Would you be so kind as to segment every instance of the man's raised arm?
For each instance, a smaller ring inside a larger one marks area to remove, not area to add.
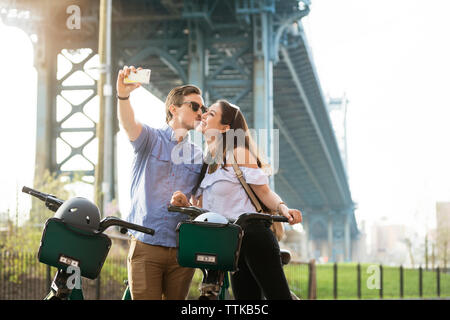
[[[123,127],[130,141],[135,141],[139,136],[142,130],[142,124],[136,121],[134,112],[129,99],[130,93],[136,88],[140,87],[140,83],[132,83],[130,84],[124,83],[124,78],[128,76],[131,72],[135,72],[143,68],[136,68],[132,66],[130,67],[124,66],[123,70],[120,70],[118,74],[116,87],[118,98],[118,116],[120,125]]]

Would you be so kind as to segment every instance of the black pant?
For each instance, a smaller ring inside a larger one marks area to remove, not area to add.
[[[291,299],[290,291],[288,285],[281,263],[280,249],[276,239],[268,224],[261,221],[250,224],[244,228],[244,234],[238,264],[238,271],[231,275],[231,283],[234,296],[236,300],[259,300],[265,297],[269,300]]]

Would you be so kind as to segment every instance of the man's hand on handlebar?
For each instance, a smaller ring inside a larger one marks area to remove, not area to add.
[[[185,194],[184,194],[180,191],[176,191],[172,196],[170,204],[174,206],[184,207],[188,207],[191,206]]]
[[[289,224],[292,225],[302,222],[302,215],[300,210],[295,209],[291,209],[286,206],[287,205],[281,204],[279,209],[280,209],[279,213],[289,219]]]

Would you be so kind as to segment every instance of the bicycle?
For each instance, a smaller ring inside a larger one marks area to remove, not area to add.
[[[90,279],[96,279],[100,273],[112,244],[111,239],[103,232],[111,226],[119,226],[121,234],[125,234],[131,229],[151,235],[155,233],[153,229],[130,223],[116,217],[110,216],[106,217],[100,221],[100,213],[96,205],[84,198],[77,197],[64,201],[53,195],[44,193],[24,186],[21,191],[42,200],[48,209],[55,212],[55,216],[48,219],[45,223],[38,254],[38,260],[42,263],[58,268],[56,274],[52,282],[50,291],[43,300],[83,300],[84,298],[81,286],[81,276]]]
[[[266,221],[270,224],[277,221],[282,222],[288,222],[287,217],[257,213],[247,213],[240,215],[238,219],[234,221],[229,220],[217,213],[208,212],[208,210],[192,206],[186,207],[169,206],[168,210],[172,212],[178,212],[186,214],[190,217],[190,220],[180,222],[177,228],[177,243],[178,251],[177,256],[178,262],[181,266],[186,267],[197,268],[201,270],[203,274],[203,278],[201,283],[199,300],[222,300],[226,298],[226,294],[229,284],[227,272],[232,272],[237,270],[239,255],[245,226],[256,221]],[[285,265],[289,263],[290,259],[290,253],[286,250],[282,250],[281,254],[282,264]],[[295,295],[291,292],[292,299],[298,299]]]
[[[44,299],[49,300],[80,300],[84,299],[81,287],[81,277],[96,279],[100,273],[104,262],[111,246],[111,240],[103,232],[111,226],[119,226],[121,233],[126,234],[130,229],[154,235],[155,230],[124,221],[116,217],[107,217],[100,221],[100,215],[96,206],[88,200],[83,198],[73,198],[66,201],[59,199],[53,195],[40,192],[24,186],[22,191],[43,201],[48,209],[55,212],[55,217],[48,219],[45,224],[38,255],[39,262],[58,268],[51,285],[51,289]],[[236,221],[230,221],[222,216],[197,207],[183,207],[169,206],[168,210],[172,212],[180,212],[188,215],[191,219],[181,222],[177,227],[177,241],[178,253],[177,258],[180,265],[185,267],[198,268],[202,271],[203,275],[200,292],[199,300],[225,300],[228,286],[228,280],[227,271],[236,271],[243,234],[243,228],[245,224],[258,220],[287,222],[287,217],[253,213],[242,214]],[[290,255],[288,251],[281,251],[281,258],[284,265],[289,263]],[[77,288],[68,285],[73,275],[78,276],[80,282]],[[128,284],[121,299],[127,300],[132,299]],[[77,267],[80,272],[79,276],[73,273]],[[208,217],[216,218],[216,220],[208,221]],[[75,213],[64,216],[64,212]],[[80,223],[80,217],[86,219]]]

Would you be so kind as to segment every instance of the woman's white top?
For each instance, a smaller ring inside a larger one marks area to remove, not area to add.
[[[203,194],[202,203],[202,207],[212,212],[218,213],[229,219],[237,219],[241,214],[246,213],[257,212],[246,192],[236,175],[232,166],[226,166],[225,169],[219,164],[217,170],[210,174],[207,171],[202,181],[196,194],[197,197]],[[252,168],[240,166],[242,173],[247,184],[262,185],[269,183],[268,176],[264,170],[260,168]]]

